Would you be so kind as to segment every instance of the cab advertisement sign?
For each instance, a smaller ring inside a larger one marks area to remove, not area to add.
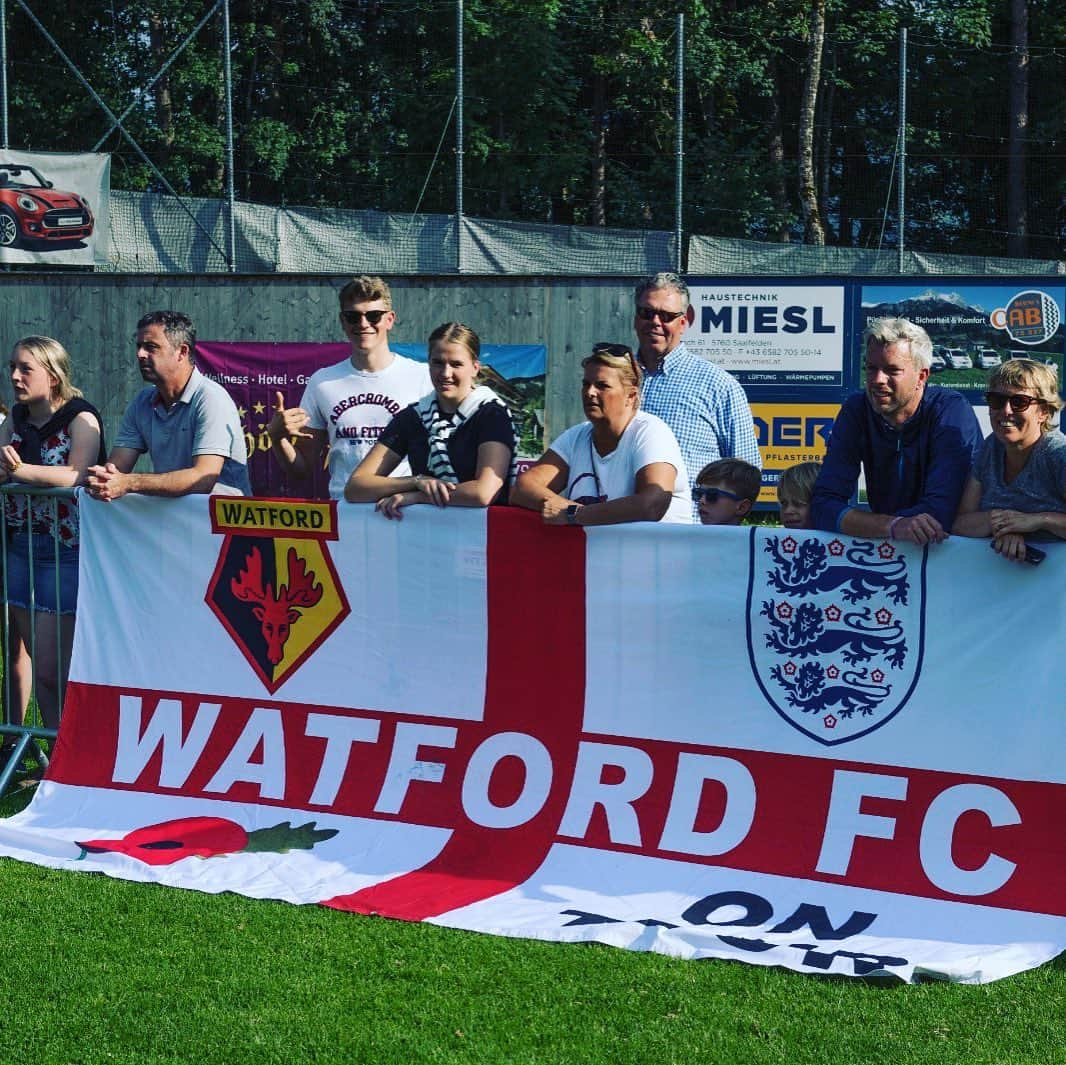
[[[744,387],[795,385],[842,386],[844,382],[844,325],[845,285],[791,286],[770,283],[765,285],[703,284],[689,287],[694,320],[684,337],[689,350],[729,371]]]
[[[752,403],[752,409],[755,428],[763,464],[763,482],[758,501],[759,504],[777,505],[777,484],[783,471],[789,467],[803,462],[821,462],[825,456],[827,442],[840,406],[834,403],[794,404]]]
[[[1063,376],[1065,289],[1059,285],[1027,285],[1016,281],[984,283],[953,282],[940,288],[929,288],[927,280],[863,286],[859,329],[864,328],[873,317],[904,317],[926,329],[933,343],[931,383],[963,391],[976,403],[986,390],[990,373],[1011,359],[1028,358],[1053,367],[1061,383]]]

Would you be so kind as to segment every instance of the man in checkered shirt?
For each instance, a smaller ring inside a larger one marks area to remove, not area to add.
[[[674,273],[660,272],[641,281],[635,289],[635,329],[639,344],[639,355],[644,371],[640,408],[663,419],[676,435],[690,478],[695,478],[708,463],[726,457],[740,458],[761,469],[762,465],[749,404],[741,386],[729,373],[686,350],[681,337],[695,317],[686,283]]]

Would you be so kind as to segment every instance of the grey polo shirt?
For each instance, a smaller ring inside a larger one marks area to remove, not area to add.
[[[198,455],[217,455],[225,459],[218,484],[248,495],[252,494],[247,469],[247,450],[236,406],[223,387],[205,377],[195,368],[180,398],[167,411],[154,385],[143,390],[132,400],[125,413],[113,446],[149,453],[155,473],[165,473],[191,467]]]

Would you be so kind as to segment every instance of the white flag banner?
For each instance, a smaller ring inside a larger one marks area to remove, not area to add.
[[[109,199],[110,195],[110,155],[102,153],[73,154],[32,152],[0,149],[0,263],[37,263],[47,265],[101,266],[108,264],[110,233]]]
[[[1040,568],[1007,564],[980,542],[954,538],[936,548],[784,530],[641,525],[593,530],[547,528],[528,511],[409,508],[403,523],[386,522],[369,506],[223,497],[166,501],[128,496],[112,505],[83,500],[81,604],[63,723],[51,769],[27,811],[0,823],[0,852],[30,862],[212,892],[227,891],[517,937],[596,942],[690,958],[720,957],[817,973],[986,982],[1035,966],[1066,950],[1065,719],[1052,648],[1066,630],[1061,596],[1066,548],[1053,545]]]

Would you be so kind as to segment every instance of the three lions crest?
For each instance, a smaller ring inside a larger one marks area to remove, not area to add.
[[[924,644],[925,549],[895,541],[833,537],[798,531],[753,531],[748,598],[748,647],[754,674],[765,697],[782,717],[801,732],[825,745],[836,745],[860,737],[887,723],[907,702],[918,679]]]

